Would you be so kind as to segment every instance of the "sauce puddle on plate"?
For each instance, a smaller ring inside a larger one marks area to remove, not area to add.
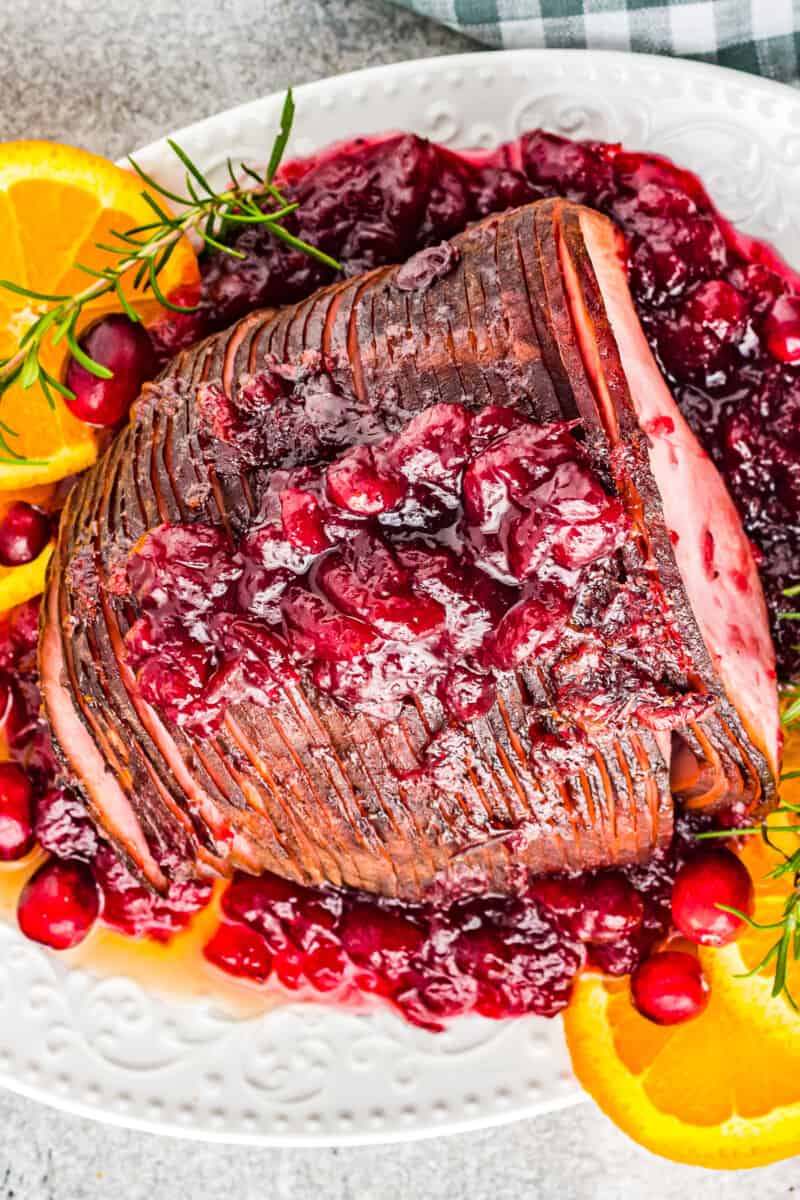
[[[203,948],[219,925],[219,899],[224,886],[220,882],[207,906],[195,915],[187,927],[168,942],[159,942],[147,937],[132,938],[97,922],[84,942],[72,949],[59,953],[59,960],[67,966],[84,969],[99,977],[123,976],[170,1001],[213,1000],[227,1013],[243,1019],[254,1017],[298,998],[275,986],[265,989],[223,973],[210,966],[203,956]],[[24,885],[48,857],[37,848],[23,860],[10,864],[0,864],[0,920],[15,925],[17,904]]]

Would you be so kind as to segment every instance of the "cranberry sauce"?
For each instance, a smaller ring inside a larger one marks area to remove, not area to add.
[[[332,382],[319,370],[298,381],[277,364],[250,389],[228,398],[209,389],[200,398],[209,422],[245,464],[263,451],[259,404],[285,405],[287,444],[298,446],[298,461],[329,460],[327,468],[289,468],[267,481],[260,517],[232,546],[213,528],[160,528],[141,547],[128,576],[144,614],[129,633],[128,648],[143,687],[178,720],[212,726],[223,704],[242,697],[269,699],[276,677],[301,668],[343,703],[390,705],[411,687],[434,690],[455,719],[472,717],[491,703],[495,674],[553,631],[597,557],[614,551],[623,517],[588,469],[570,429],[536,428],[507,411],[468,415],[458,404],[428,411],[393,438],[371,429],[324,447],[307,444],[317,433],[297,421],[296,389],[316,388],[322,409]],[[784,678],[800,665],[791,627],[776,620],[800,555],[800,280],[769,249],[738,234],[718,215],[697,179],[663,159],[534,131],[490,154],[458,155],[409,134],[355,141],[282,168],[280,186],[300,207],[289,219],[292,230],[339,259],[347,276],[432,248],[413,268],[436,273],[449,267],[440,243],[482,216],[558,193],[614,217],[627,236],[631,287],[644,328],[683,411],[722,472],[757,547]],[[441,905],[404,905],[350,891],[304,889],[273,876],[236,878],[223,895],[223,922],[205,949],[210,963],[251,982],[344,995],[349,988],[384,996],[411,1020],[432,1029],[465,1010],[497,1017],[527,1012],[554,1013],[567,1003],[572,977],[586,960],[617,976],[636,971],[638,1004],[658,1021],[681,1019],[702,1007],[704,992],[694,959],[672,952],[648,957],[673,930],[672,882],[684,864],[683,885],[698,872],[693,826],[679,811],[672,845],[641,868],[535,881],[517,898],[490,895]],[[0,630],[0,730],[16,767],[0,779],[0,839],[6,860],[27,854],[35,838],[50,855],[20,897],[20,920],[27,934],[52,946],[73,946],[98,919],[130,934],[168,940],[209,900],[208,884],[181,882],[160,898],[144,889],[98,835],[80,800],[62,785],[39,705],[34,656],[38,606],[32,602],[11,613]],[[149,331],[160,362],[183,346],[256,308],[299,300],[332,278],[328,269],[255,227],[247,227],[234,242],[245,258],[206,254],[200,309]],[[716,914],[717,887],[744,894],[747,885],[718,856],[694,892],[679,887],[675,919],[697,942],[722,936],[698,900]],[[96,424],[115,424],[132,398],[76,378],[82,417]],[[151,375],[149,346],[136,346],[118,317],[107,353]],[[574,749],[553,744],[548,750],[559,770]],[[329,395],[341,414],[349,398]]]
[[[430,1029],[441,1029],[446,1020],[469,1011],[498,1019],[532,1013],[551,1016],[566,1007],[575,975],[587,961],[614,975],[631,973],[670,930],[670,893],[675,872],[692,851],[695,833],[683,818],[669,851],[659,853],[646,868],[603,872],[579,878],[536,880],[519,897],[488,895],[464,899],[449,905],[402,904],[349,890],[309,889],[268,874],[259,878],[238,875],[222,897],[223,922],[204,952],[209,961],[228,973],[258,985],[273,977],[288,989],[308,988],[340,997],[356,991],[385,997],[409,1020]]]
[[[493,1018],[532,1012],[552,1016],[566,1005],[575,973],[585,961],[585,947],[567,925],[562,926],[530,898],[482,897],[446,909],[384,902],[354,892],[312,891],[273,876],[258,878],[238,876],[223,896],[224,922],[205,952],[209,961],[236,976],[260,983],[271,974],[290,990],[309,986],[318,992],[377,994],[390,1000],[411,1022],[439,1030],[444,1020],[471,1010]]]
[[[59,781],[59,769],[46,724],[41,716],[36,667],[39,601],[33,600],[7,613],[0,627],[0,737],[8,748],[11,763],[0,765],[0,861],[18,859],[27,853],[35,842],[53,857],[34,875],[20,900],[19,914],[23,932],[56,948],[68,948],[86,936],[99,913],[106,924],[132,936],[144,935],[163,941],[187,924],[192,915],[209,901],[211,885],[193,881],[173,883],[164,898],[143,887],[96,831],[81,800]]]
[[[550,1016],[566,1007],[575,975],[587,961],[617,976],[632,972],[671,930],[671,889],[677,871],[693,855],[696,829],[681,815],[672,845],[640,868],[534,881],[517,897],[486,895],[444,904],[404,904],[345,889],[309,889],[269,874],[256,878],[238,875],[222,895],[222,922],[204,949],[212,965],[252,985],[271,985],[341,1001],[358,993],[382,997],[412,1022],[435,1031],[459,1013],[475,1012],[494,1019],[531,1013]],[[40,719],[34,665],[37,607],[34,601],[14,611],[0,632],[0,683],[5,690],[3,728],[14,764],[0,782],[0,826],[15,843],[10,858],[27,853],[34,836],[50,858],[33,874],[19,898],[19,922],[26,935],[54,949],[69,949],[83,940],[98,920],[130,936],[169,941],[211,897],[208,883],[175,882],[163,898],[142,887],[92,826],[81,801],[60,783],[47,731]]]
[[[686,417],[723,474],[761,559],[761,573],[772,618],[782,678],[794,675],[800,663],[791,624],[776,617],[785,606],[781,593],[794,579],[800,552],[800,302],[800,280],[769,248],[739,234],[717,213],[697,178],[658,156],[624,152],[618,145],[568,140],[535,130],[487,155],[459,155],[411,135],[359,139],[283,168],[280,185],[301,206],[291,219],[294,231],[339,259],[348,276],[385,263],[401,262],[421,248],[435,245],[480,217],[550,195],[563,195],[601,210],[616,220],[627,236],[631,287],[646,333]],[[257,306],[282,304],[301,298],[331,278],[326,268],[270,237],[263,229],[247,227],[235,241],[245,260],[213,252],[203,260],[203,297],[199,314],[160,331],[155,338],[162,356],[202,332],[222,327]]]
[[[686,706],[708,703],[699,697],[661,693],[672,642],[662,607],[635,575],[608,600],[607,580],[613,555],[630,533],[621,502],[606,493],[567,424],[537,425],[504,406],[472,413],[460,404],[437,404],[414,417],[399,433],[348,449],[326,464],[271,471],[266,478],[258,512],[236,541],[209,525],[160,525],[136,545],[126,572],[139,617],[126,634],[127,652],[144,698],[175,721],[202,734],[212,728],[237,699],[269,704],[278,689],[299,670],[346,708],[392,720],[410,695],[438,696],[449,718],[464,722],[486,713],[495,701],[496,674],[558,647],[564,661],[552,667],[560,710],[585,727],[637,721],[659,729],[686,722]],[[579,595],[584,619],[593,631],[562,644]]]

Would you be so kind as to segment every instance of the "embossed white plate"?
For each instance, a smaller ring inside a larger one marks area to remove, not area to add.
[[[27,941],[10,925],[0,924],[0,1083],[39,1100],[89,1116],[159,1132],[208,1139],[279,1144],[350,1143],[421,1137],[498,1123],[577,1102],[581,1095],[569,1069],[559,1022],[528,1019],[499,1024],[476,1018],[459,1020],[446,1035],[427,1035],[384,1010],[367,1015],[297,1004],[249,1021],[225,1015],[212,1000],[164,1001],[126,978],[96,978]],[[517,51],[442,58],[369,70],[301,87],[296,91],[297,115],[290,153],[302,154],[355,134],[403,128],[458,146],[491,146],[537,124],[574,136],[591,136],[665,153],[699,172],[723,212],[750,232],[770,239],[789,260],[800,266],[800,95],[787,87],[706,65],[650,57],[589,51]],[[223,172],[226,160],[259,162],[270,144],[283,97],[272,96],[210,118],[174,135],[208,173]],[[138,161],[165,182],[179,183],[181,173],[163,140],[137,152]]]

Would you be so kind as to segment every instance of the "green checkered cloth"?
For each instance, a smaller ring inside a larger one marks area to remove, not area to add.
[[[398,4],[434,19],[494,47],[582,47],[671,54],[695,58],[783,80],[797,80],[800,57],[800,0],[393,0]]]

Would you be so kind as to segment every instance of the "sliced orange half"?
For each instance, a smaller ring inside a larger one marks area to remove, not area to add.
[[[579,1081],[620,1128],[653,1152],[681,1162],[721,1169],[756,1167],[800,1152],[800,1038],[764,1037],[765,1014],[734,1013],[712,986],[710,1003],[701,1016],[682,1025],[663,1027],[646,1020],[631,1004],[629,982],[587,973],[578,982],[572,1003],[565,1015],[565,1027],[573,1065]]]
[[[0,144],[0,278],[40,293],[71,294],[86,287],[92,278],[75,267],[76,262],[97,271],[115,263],[112,253],[98,249],[96,243],[114,243],[113,230],[124,231],[153,220],[153,212],[142,196],[142,183],[136,175],[86,151],[46,142],[31,141]],[[14,461],[7,452],[0,450],[0,490],[14,490],[62,478],[86,468],[97,456],[97,432],[70,413],[62,398],[56,395],[53,409],[38,384],[26,389],[16,382],[0,398],[0,426],[11,449],[28,462]],[[30,324],[47,306],[0,288],[0,360],[11,355]],[[198,285],[197,260],[189,241],[183,238],[158,279],[164,295],[190,294]],[[123,282],[124,293],[148,325],[165,314],[151,294],[133,289],[134,271]],[[119,300],[112,293],[87,304],[78,325],[78,332],[107,312],[120,309]],[[55,348],[47,344],[41,359],[51,375],[62,380],[69,352],[62,341]]]
[[[772,997],[775,961],[751,975],[779,936],[780,929],[746,928],[735,943],[721,948],[699,947],[699,954],[710,989],[710,1003],[701,1016],[682,1025],[661,1027],[640,1016],[631,1003],[629,982],[586,973],[579,981],[564,1024],[576,1074],[599,1105],[624,1131],[653,1151],[679,1161],[717,1168],[752,1167],[800,1153],[800,1015],[783,995]],[[756,834],[743,841],[742,856],[755,883],[755,920],[764,925],[779,920],[794,883],[792,874],[770,879],[769,873],[782,859]],[[786,739],[784,774],[800,770],[800,731],[794,731]],[[800,1003],[800,965],[790,956],[786,981],[795,999]],[[800,802],[800,779],[784,779],[781,798],[792,803]],[[774,839],[790,853],[800,848],[799,836],[789,833]],[[775,814],[771,822],[786,825],[787,817]]]
[[[0,568],[0,614],[5,611],[41,594],[44,588],[47,569],[53,552],[53,544],[51,541],[36,559],[23,565],[9,568]]]
[[[781,921],[786,903],[794,888],[794,877],[791,871],[774,878],[771,873],[783,860],[780,851],[791,856],[800,849],[800,824],[796,833],[774,831],[770,837],[778,849],[770,848],[759,835],[750,835],[740,854],[753,877],[755,892],[754,919],[758,926],[746,927],[735,942],[717,949],[701,948],[700,955],[705,973],[712,987],[723,997],[730,1010],[740,1016],[750,1018],[752,1014],[763,1014],[760,1021],[770,1036],[795,1038],[800,1044],[800,1010],[791,1003],[800,1005],[800,962],[790,952],[786,972],[787,991],[772,995],[775,972],[775,959],[758,969],[782,932],[778,928],[763,928]],[[784,758],[784,777],[780,791],[781,801],[800,805],[800,777],[792,778],[795,772],[800,771],[800,729],[787,730]],[[796,823],[797,819],[775,812],[767,823],[773,829]]]

